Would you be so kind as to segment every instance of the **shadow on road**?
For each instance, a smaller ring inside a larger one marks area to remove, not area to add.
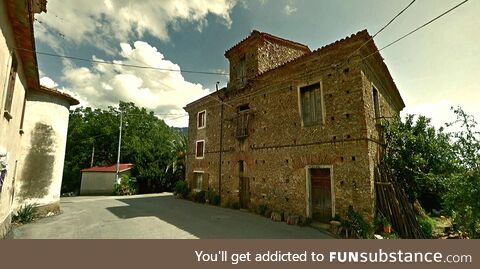
[[[263,239],[300,238],[305,239],[312,238],[332,238],[327,235],[319,231],[309,227],[290,226],[285,223],[274,222],[269,219],[250,213],[241,211],[194,203],[186,200],[177,199],[172,196],[161,196],[157,197],[146,197],[130,199],[119,199],[117,200],[126,204],[126,206],[112,207],[106,209],[121,219],[126,219],[144,217],[156,217],[161,220],[177,227],[199,238],[250,238]]]

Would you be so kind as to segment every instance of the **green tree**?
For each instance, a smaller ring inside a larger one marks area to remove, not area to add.
[[[175,174],[179,175],[181,179],[185,179],[185,169],[186,165],[187,147],[188,141],[187,136],[181,133],[177,133],[174,139],[172,139],[168,145],[170,152],[173,157],[167,167],[166,172],[170,171]]]
[[[428,209],[434,208],[439,209],[441,205],[442,199],[441,195],[445,190],[445,184],[442,183],[450,177],[453,172],[457,170],[456,159],[453,148],[450,142],[449,134],[445,133],[442,129],[436,130],[430,123],[430,119],[420,115],[415,121],[414,115],[408,115],[403,122],[399,119],[386,123],[385,134],[386,151],[385,158],[385,162],[395,175],[405,189],[412,203],[419,200],[422,205]]]
[[[445,183],[445,187],[448,191],[444,194],[445,207],[461,230],[467,231],[472,238],[480,238],[480,132],[476,131],[477,123],[473,116],[467,114],[459,107],[453,110],[457,116],[457,121],[448,125],[460,125],[461,130],[457,132],[452,133],[453,145],[454,150],[460,165],[460,170],[447,181]]]
[[[169,143],[175,135],[174,131],[161,120],[155,116],[153,112],[137,107],[132,103],[120,102],[118,107],[110,107],[106,109],[79,108],[71,112],[69,125],[65,160],[64,177],[62,184],[62,192],[79,192],[81,177],[80,169],[90,167],[93,148],[95,148],[94,165],[111,165],[117,162],[118,132],[121,111],[123,116],[123,129],[121,149],[121,163],[134,163],[132,176],[136,177],[140,192],[158,192],[172,189],[178,177],[171,173],[165,172],[168,163],[173,157],[169,147]]]

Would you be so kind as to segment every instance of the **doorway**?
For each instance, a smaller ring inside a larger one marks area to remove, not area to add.
[[[240,207],[243,208],[248,208],[250,200],[249,178],[245,176],[245,163],[242,159],[238,163],[239,184],[239,197]]]
[[[328,223],[331,219],[333,215],[334,209],[333,197],[332,192],[332,184],[331,167],[320,167],[308,167],[307,170],[307,189],[310,187],[308,193],[310,198],[307,204],[308,215],[313,219],[324,223]]]

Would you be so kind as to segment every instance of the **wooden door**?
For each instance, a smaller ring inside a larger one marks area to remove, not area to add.
[[[316,168],[310,170],[311,180],[312,207],[312,218],[319,221],[324,222],[328,222],[332,217],[332,204],[331,185],[330,168]]]
[[[249,178],[247,177],[240,177],[240,188],[239,192],[240,196],[240,207],[243,208],[248,208],[250,199],[249,180]]]

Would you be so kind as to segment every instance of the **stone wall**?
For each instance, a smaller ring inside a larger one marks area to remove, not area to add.
[[[284,41],[280,42],[275,42],[264,37],[261,33],[254,31],[249,37],[228,53],[228,59],[230,63],[230,82],[229,87],[234,89],[243,88],[246,84],[249,81],[258,75],[272,69],[306,54],[306,51],[296,47],[286,45]],[[240,67],[240,63],[241,59],[245,61],[246,76],[244,81],[242,82],[238,76],[238,70]]]
[[[344,216],[350,204],[370,221],[374,216],[374,180],[373,176],[374,158],[378,153],[378,134],[373,117],[371,90],[371,83],[381,84],[368,76],[365,64],[357,61],[346,62],[347,57],[366,40],[358,36],[342,43],[328,46],[281,67],[267,72],[256,79],[241,91],[222,90],[219,97],[225,98],[221,175],[222,203],[239,200],[240,179],[239,170],[239,161],[245,161],[244,176],[250,179],[250,204],[252,208],[261,203],[267,204],[271,209],[305,217],[309,216],[309,193],[306,170],[308,166],[326,166],[331,168],[331,179],[333,183],[335,208],[333,214]],[[192,178],[192,171],[203,171],[209,174],[209,188],[218,191],[219,187],[218,169],[220,145],[220,103],[208,97],[186,106],[190,116],[189,125],[189,153],[187,163],[187,177]],[[300,87],[320,82],[322,94],[324,113],[324,124],[308,127],[303,127],[299,103]],[[238,139],[235,135],[238,106],[247,104],[250,108],[249,135],[244,139]],[[379,86],[381,114],[388,115],[398,114],[399,109],[392,104],[388,90]],[[196,130],[196,112],[207,109],[207,125],[205,129]],[[203,159],[195,159],[195,140],[205,140],[206,155]]]

